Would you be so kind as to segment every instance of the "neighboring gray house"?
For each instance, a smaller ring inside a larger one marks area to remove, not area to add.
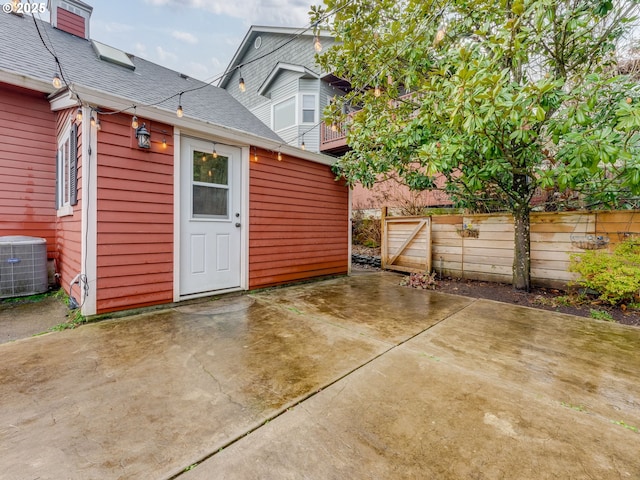
[[[306,149],[310,151],[336,154],[345,149],[344,136],[341,132],[332,131],[321,122],[322,111],[335,95],[343,95],[344,91],[339,88],[345,83],[321,70],[315,59],[316,51],[314,47],[316,38],[313,31],[284,27],[252,26],[244,38],[220,82],[219,86],[225,89],[289,144]],[[319,39],[323,48],[328,48],[334,41],[327,32],[320,32]],[[245,92],[239,88],[240,78],[244,80]],[[335,142],[336,137],[341,137],[341,141]]]

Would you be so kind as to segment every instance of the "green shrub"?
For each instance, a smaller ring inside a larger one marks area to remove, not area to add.
[[[640,241],[636,239],[629,239],[619,244],[612,254],[605,250],[590,250],[580,254],[572,254],[569,270],[580,274],[580,278],[575,282],[579,285],[598,292],[600,299],[613,305],[626,302],[633,302],[640,293]]]

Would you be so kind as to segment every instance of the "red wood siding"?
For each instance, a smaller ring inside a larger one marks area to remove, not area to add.
[[[85,19],[78,15],[60,7],[57,7],[57,23],[56,27],[59,29],[80,37],[85,38]]]
[[[56,257],[55,225],[56,221],[55,199],[56,115],[51,112],[49,103],[43,94],[0,84],[0,236],[13,235],[23,235],[46,238],[49,257]]]
[[[131,117],[123,114],[101,116],[101,129],[97,138],[98,164],[98,184],[97,289],[97,312],[102,313],[171,302],[173,297],[173,131],[172,126],[146,122],[152,136],[152,149],[148,151],[131,147],[134,132],[130,125]],[[162,147],[162,137],[167,139],[167,147]]]
[[[56,225],[56,248],[58,252],[58,260],[57,267],[62,286],[69,294],[69,284],[81,271],[82,237],[82,201],[83,197],[82,186],[83,161],[82,156],[82,144],[83,138],[81,125],[79,125],[77,146],[78,156],[78,204],[72,207],[74,214],[57,218]],[[73,108],[57,113],[57,137],[58,139],[67,126],[74,121],[77,108]],[[77,285],[73,292],[73,296],[80,302],[80,295]]]
[[[286,156],[279,163],[275,154],[258,148],[258,162],[250,161],[250,181],[249,288],[253,289],[296,281],[313,277],[347,273],[349,261],[348,254],[348,190],[344,182],[336,181],[330,167]]]

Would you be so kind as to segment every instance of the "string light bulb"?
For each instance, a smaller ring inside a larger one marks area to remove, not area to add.
[[[213,143],[213,148],[212,155],[214,159],[216,159],[218,158],[218,154],[216,150],[216,145],[217,144]]]
[[[336,132],[338,131],[338,127],[337,123],[333,122],[331,125],[331,130],[332,132]]]
[[[76,113],[76,121],[80,123],[81,121],[82,123],[83,117],[82,108],[80,107],[79,107]]]
[[[282,155],[280,150],[278,150],[277,156],[277,160],[280,161],[282,161]]]
[[[101,123],[99,118],[96,118],[95,125],[97,131],[100,131],[101,129]]]
[[[94,116],[92,114],[90,118],[90,123],[91,127],[95,127],[96,125],[96,120]]]
[[[163,138],[162,142],[162,146],[164,150],[165,149],[167,148],[167,142],[166,138]]]
[[[52,81],[52,86],[53,84],[54,88],[58,89],[62,87],[62,82],[60,77],[57,71],[54,74]]]
[[[239,79],[239,90],[244,93],[246,91],[246,87],[245,82],[242,76]]]
[[[322,47],[323,48],[318,35],[316,35],[314,41],[314,48],[317,53],[319,53],[322,51]]]
[[[301,148],[302,150],[306,150],[306,147],[304,139],[304,134],[302,137]]]
[[[136,130],[139,126],[138,117],[137,119],[136,112],[136,108],[134,105],[134,113],[131,124],[132,129]]]
[[[379,86],[380,85],[376,85],[376,87],[374,89],[374,96],[377,98],[381,96],[381,90]]]
[[[258,148],[254,147],[254,162],[258,162],[258,156],[257,149]]]
[[[182,91],[179,95],[179,104],[177,110],[176,109],[176,114],[178,118],[182,118],[184,114],[184,112],[181,103]]]

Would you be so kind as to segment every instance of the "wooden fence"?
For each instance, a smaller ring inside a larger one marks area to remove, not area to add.
[[[434,271],[445,276],[511,283],[514,249],[514,230],[512,217],[507,214],[465,215],[437,215],[430,217],[387,217],[383,208],[382,225],[382,248],[381,259],[383,268],[404,271]],[[583,252],[587,249],[613,249],[620,241],[630,237],[640,237],[640,211],[615,211],[611,212],[576,212],[532,213],[531,218],[531,280],[534,285],[563,287],[577,275],[568,271],[570,254]]]

